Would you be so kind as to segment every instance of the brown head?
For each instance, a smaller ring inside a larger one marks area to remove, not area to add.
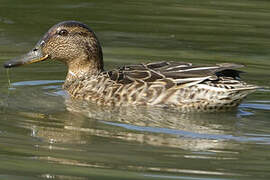
[[[5,63],[4,66],[5,68],[9,68],[42,61],[49,59],[58,60],[63,62],[67,64],[69,73],[68,74],[67,79],[74,77],[79,77],[85,74],[96,74],[103,71],[103,61],[102,50],[99,42],[94,32],[86,25],[82,23],[75,21],[65,21],[59,23],[55,25],[43,36],[32,50],[26,54],[11,60]]]

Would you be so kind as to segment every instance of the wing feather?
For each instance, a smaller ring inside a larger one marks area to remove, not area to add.
[[[195,66],[190,63],[182,62],[168,62],[162,61],[160,62],[154,62],[146,64],[128,65],[121,68],[106,72],[110,78],[112,80],[118,83],[123,84],[128,84],[136,81],[140,81],[150,83],[159,83],[163,81],[169,82],[168,79],[176,85],[186,87],[196,84],[200,83],[207,80],[212,81],[217,81],[220,77],[225,78],[223,77],[234,79],[238,79],[241,72],[233,69],[243,67],[243,65],[234,64],[226,63],[218,64],[211,66]]]

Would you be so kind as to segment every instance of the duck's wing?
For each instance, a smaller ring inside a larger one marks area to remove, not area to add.
[[[233,69],[243,67],[242,65],[232,64],[228,63],[218,64],[210,66],[194,66],[190,63],[180,62],[153,62],[153,63],[133,65],[128,65],[118,69],[107,72],[111,80],[121,84],[128,84],[136,81],[139,82],[146,82],[151,83],[160,82],[171,83],[171,85],[180,85],[187,86],[199,83],[208,80],[215,81],[222,77],[224,78],[239,79],[239,74],[242,71],[235,70]]]

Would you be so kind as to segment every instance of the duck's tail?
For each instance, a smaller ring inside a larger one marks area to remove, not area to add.
[[[178,96],[184,111],[205,111],[209,112],[218,111],[223,111],[231,109],[238,106],[247,95],[255,91],[259,88],[258,86],[250,85],[240,81],[238,81],[238,84],[234,86],[228,86],[228,84],[223,84],[219,86],[214,86],[207,84],[198,84],[189,88],[189,92],[187,96],[189,98],[181,99],[179,98],[182,96]]]

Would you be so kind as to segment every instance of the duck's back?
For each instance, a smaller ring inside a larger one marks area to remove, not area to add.
[[[241,82],[239,75],[240,71],[233,69],[242,67],[241,65],[231,64],[219,64],[212,66],[194,66],[190,63],[176,62],[157,62],[153,63],[126,66],[110,71],[103,72],[97,76],[90,76],[71,83],[64,88],[75,98],[80,98],[95,102],[101,105],[115,106],[138,105],[173,106],[183,111],[211,111],[224,110],[238,105],[245,96],[254,91],[258,87]]]

